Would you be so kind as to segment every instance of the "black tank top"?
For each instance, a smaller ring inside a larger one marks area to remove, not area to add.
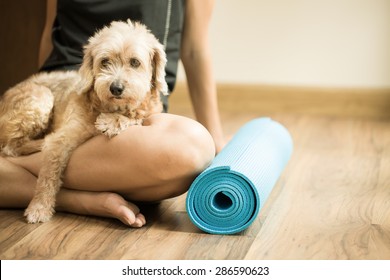
[[[185,0],[58,0],[57,5],[57,13],[52,32],[52,36],[53,50],[40,71],[66,70],[75,70],[79,68],[82,62],[83,54],[83,47],[87,42],[88,38],[92,36],[95,32],[111,22],[115,20],[125,20],[130,19],[145,24],[164,46],[167,54],[166,79],[170,91],[173,91],[176,80],[178,63],[180,55],[180,47],[184,16]],[[165,109],[166,111],[167,100],[163,99]]]

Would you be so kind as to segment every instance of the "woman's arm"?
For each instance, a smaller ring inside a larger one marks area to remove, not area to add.
[[[210,132],[215,142],[217,153],[221,150],[225,144],[225,140],[223,135],[218,108],[216,86],[213,75],[211,53],[208,37],[208,33],[209,25],[214,4],[214,0],[187,0],[185,17],[184,30],[182,40],[181,58],[186,73],[188,85],[193,106],[197,120],[203,124]]]
[[[52,49],[52,43],[51,39],[52,29],[53,24],[56,14],[57,1],[55,0],[47,0],[46,3],[46,19],[45,24],[42,35],[40,45],[38,62],[39,64],[39,68],[42,66],[49,55]]]

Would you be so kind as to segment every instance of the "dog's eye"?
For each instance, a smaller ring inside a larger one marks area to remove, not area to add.
[[[141,63],[140,62],[137,58],[132,58],[131,57],[130,62],[131,67],[136,68],[138,68],[139,67]]]
[[[101,66],[104,68],[108,67],[110,63],[110,60],[107,58],[103,58],[101,61]]]

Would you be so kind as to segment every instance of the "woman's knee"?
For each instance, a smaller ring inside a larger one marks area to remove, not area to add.
[[[162,141],[161,145],[162,159],[158,165],[160,166],[159,173],[164,179],[176,179],[179,177],[194,177],[205,169],[213,159],[215,155],[215,147],[213,139],[207,130],[199,123],[191,119],[183,117],[165,114],[166,122],[164,126],[160,129],[163,129],[162,135],[166,135],[165,141]]]
[[[182,160],[189,163],[195,170],[200,171],[208,166],[215,155],[215,145],[213,140],[211,136],[207,130],[199,123],[193,120],[186,118],[181,118],[174,124],[171,126],[177,126],[176,130],[179,147],[182,148],[176,151],[177,156]],[[182,143],[185,145],[180,145]]]
[[[195,121],[187,118],[167,114],[163,114],[148,119],[145,125],[151,127],[152,133],[146,133],[153,139],[147,143],[148,147],[147,156],[141,164],[143,171],[140,170],[139,176],[145,178],[145,170],[146,168],[147,181],[152,183],[149,187],[142,188],[142,192],[138,188],[131,190],[126,190],[125,197],[132,200],[147,201],[156,201],[180,195],[186,192],[197,175],[203,171],[211,162],[215,155],[215,147],[214,142],[210,134],[202,125]]]

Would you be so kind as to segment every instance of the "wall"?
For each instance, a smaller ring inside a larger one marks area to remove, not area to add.
[[[390,0],[217,0],[210,32],[213,54],[215,75],[218,83],[237,83],[337,87],[390,87]],[[184,80],[183,69],[180,68],[180,79]]]
[[[46,5],[44,0],[24,0],[12,1],[0,0],[0,59],[1,63],[0,74],[0,95],[10,87],[36,72],[38,68],[38,58],[39,46],[41,34],[45,21],[46,10],[45,9]]]

